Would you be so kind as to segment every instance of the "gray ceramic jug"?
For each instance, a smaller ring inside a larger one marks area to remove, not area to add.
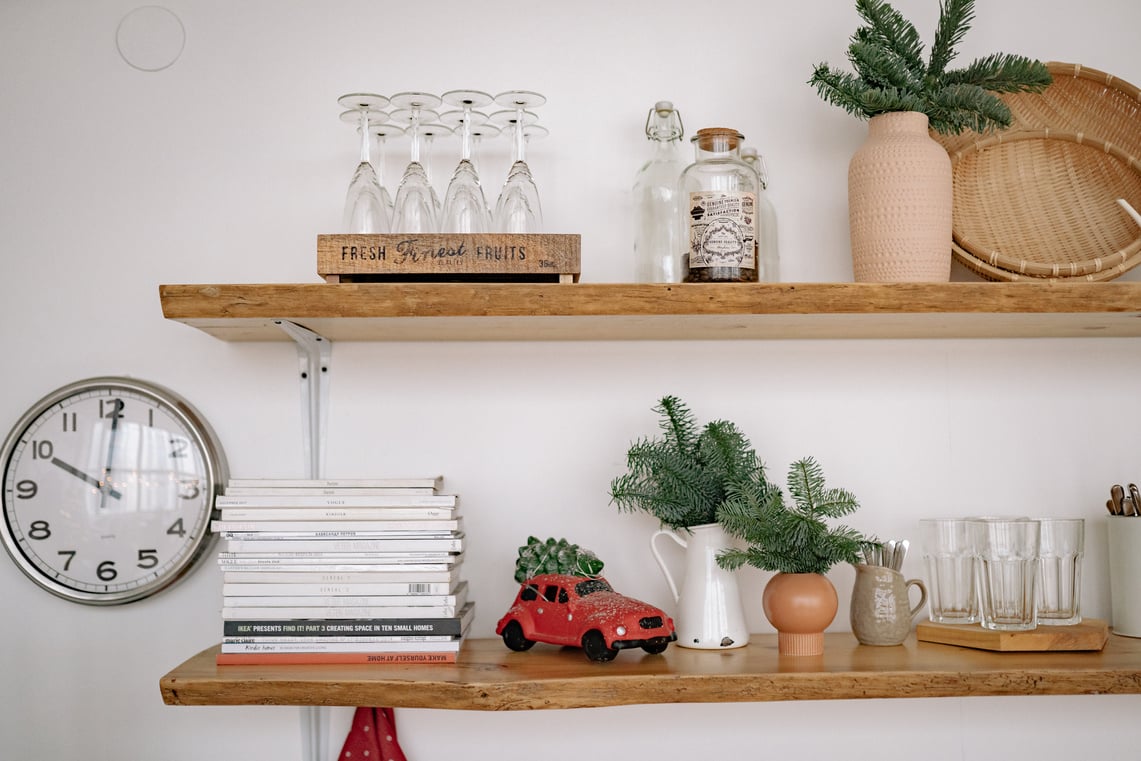
[[[917,579],[906,580],[901,573],[885,566],[859,564],[854,566],[856,571],[850,609],[850,620],[853,633],[861,644],[883,646],[900,645],[910,633],[913,618],[925,604],[927,599],[927,590],[923,582]],[[910,605],[909,588],[913,585],[920,589],[920,599],[914,606]]]

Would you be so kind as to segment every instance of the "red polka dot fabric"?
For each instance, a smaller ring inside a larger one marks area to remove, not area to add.
[[[355,712],[351,727],[338,758],[344,761],[408,761],[398,743],[393,708],[380,708],[358,707]]]

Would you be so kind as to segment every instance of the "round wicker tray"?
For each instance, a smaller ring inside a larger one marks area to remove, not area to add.
[[[988,135],[935,136],[951,154],[954,180],[953,232],[955,257],[969,268],[988,279],[1007,280],[1030,278],[1109,280],[1141,263],[1141,228],[1116,202],[1121,198],[1141,210],[1141,94],[1136,87],[1101,72],[1072,64],[1050,63],[1054,83],[1042,93],[1003,95],[1014,117],[1011,129]]]

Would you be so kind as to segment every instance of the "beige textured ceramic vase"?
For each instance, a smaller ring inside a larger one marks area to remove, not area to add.
[[[778,573],[770,579],[763,592],[762,600],[765,616],[778,632],[778,651],[780,655],[819,655],[823,653],[824,645],[823,632],[834,619],[838,609],[838,597],[835,588],[825,575],[812,573]]]
[[[945,149],[929,136],[927,115],[917,112],[895,112],[878,115],[870,119],[867,139],[852,157],[849,167],[848,186],[851,244],[854,278],[858,282],[947,282],[950,277],[952,230],[952,176],[950,159]]]

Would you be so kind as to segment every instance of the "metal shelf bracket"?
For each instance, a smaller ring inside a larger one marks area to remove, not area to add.
[[[303,453],[310,479],[321,479],[324,474],[332,345],[331,341],[312,331],[287,320],[279,319],[272,321],[294,341],[298,353],[302,419]],[[301,708],[302,758],[306,761],[321,761],[325,753],[326,731],[328,723],[326,713],[319,706]]]

